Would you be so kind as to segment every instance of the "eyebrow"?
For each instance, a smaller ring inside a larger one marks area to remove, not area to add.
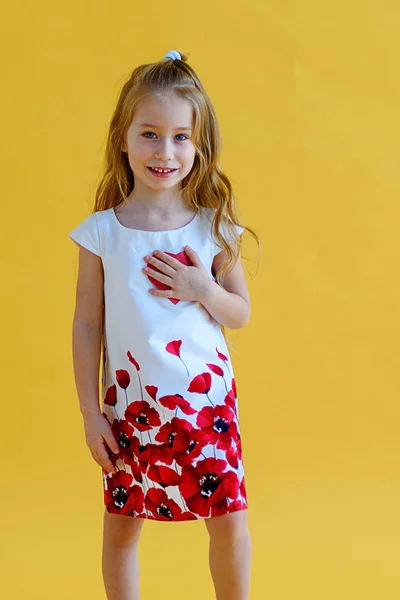
[[[158,126],[146,123],[140,123],[139,126],[142,127],[148,127],[156,129],[157,127]],[[191,127],[177,127],[176,130],[185,130],[190,131],[191,129]]]

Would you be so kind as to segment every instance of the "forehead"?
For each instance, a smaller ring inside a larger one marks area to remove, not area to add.
[[[193,107],[188,101],[176,94],[171,93],[165,93],[153,94],[142,99],[136,109],[132,122],[132,124],[138,127],[142,124],[152,125],[161,128],[167,127],[176,128],[191,128],[193,124]]]

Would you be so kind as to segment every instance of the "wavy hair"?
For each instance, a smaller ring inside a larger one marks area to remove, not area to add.
[[[95,194],[94,212],[109,209],[126,201],[134,187],[134,175],[129,163],[128,154],[122,150],[126,133],[130,125],[139,102],[148,95],[154,93],[173,92],[190,103],[194,113],[194,124],[192,141],[196,151],[193,165],[191,171],[182,181],[182,196],[188,207],[200,212],[204,208],[212,209],[213,215],[211,230],[213,238],[226,253],[226,260],[223,266],[214,276],[218,284],[222,285],[226,274],[232,269],[240,254],[241,240],[235,227],[238,223],[237,210],[231,183],[219,165],[221,146],[221,135],[214,107],[199,78],[191,66],[187,62],[188,54],[181,54],[181,60],[163,59],[157,62],[138,66],[133,71],[120,92],[114,112],[111,119],[107,138],[103,173]],[[259,239],[256,233],[249,227],[242,225],[245,230],[249,231],[260,247]],[[226,342],[225,328],[220,326]],[[224,229],[229,238],[223,235]]]

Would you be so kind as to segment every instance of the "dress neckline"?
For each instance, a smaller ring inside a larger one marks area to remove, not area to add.
[[[149,234],[168,233],[178,232],[183,230],[187,228],[194,223],[197,219],[199,215],[199,210],[195,215],[189,222],[181,227],[173,229],[165,230],[144,230],[128,227],[122,224],[119,220],[115,212],[114,208],[113,206],[110,210],[113,218],[120,228],[124,229],[128,231],[135,231],[139,233]]]

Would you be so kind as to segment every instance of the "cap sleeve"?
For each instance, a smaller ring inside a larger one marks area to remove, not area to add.
[[[235,225],[235,227],[239,235],[241,235],[245,229],[245,228],[239,225]]]
[[[75,243],[84,247],[98,256],[101,256],[99,234],[97,218],[96,212],[86,218],[76,227],[68,235]]]
[[[224,223],[220,225],[220,230],[228,241],[234,241],[232,237],[231,232],[232,231],[228,230],[228,226]],[[223,249],[217,241],[218,240],[214,240],[213,245],[213,251],[214,255],[215,255],[223,250]],[[235,224],[234,226],[239,236],[242,234],[245,229],[244,227]]]

